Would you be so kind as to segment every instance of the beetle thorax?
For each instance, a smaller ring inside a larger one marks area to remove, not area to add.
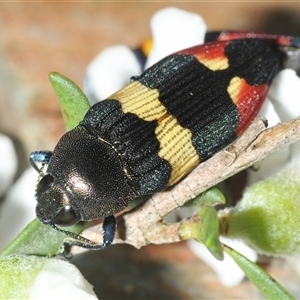
[[[113,214],[125,208],[136,196],[131,187],[130,180],[125,170],[124,165],[120,157],[109,144],[87,132],[82,126],[78,126],[73,130],[65,134],[58,143],[53,153],[47,172],[53,176],[54,180],[54,188],[59,188],[67,197],[60,199],[60,205],[66,205],[61,201],[68,201],[68,204],[80,215],[80,219],[85,221],[108,216]]]

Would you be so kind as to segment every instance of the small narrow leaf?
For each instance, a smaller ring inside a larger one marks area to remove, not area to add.
[[[198,232],[199,236],[198,237],[212,254],[215,258],[219,260],[223,260],[224,256],[222,246],[219,239],[219,224],[217,212],[213,207],[203,206],[199,213],[199,216],[201,221],[198,227]]]
[[[67,130],[70,130],[77,126],[79,122],[83,119],[87,111],[90,107],[90,103],[85,95],[81,90],[74,82],[62,75],[53,71],[49,76],[50,81],[55,91],[60,103],[61,109],[66,126]]]
[[[202,242],[216,259],[223,260],[224,256],[222,246],[219,240],[219,225],[218,216],[216,211],[213,207],[203,206],[197,215],[191,219],[187,221],[182,223],[180,227],[180,236],[184,239],[189,239],[193,238],[200,242]]]
[[[282,299],[280,300],[289,299],[296,299],[287,291],[274,279],[260,267],[256,264],[251,261],[244,256],[233,249],[225,245],[222,246],[224,250],[238,265],[244,272],[248,278],[260,291],[266,299]]]
[[[202,206],[204,205],[209,206],[213,206],[221,204],[225,204],[226,202],[225,196],[223,194],[220,190],[214,187],[213,187],[209,189],[197,196],[193,199],[186,203],[185,206]]]

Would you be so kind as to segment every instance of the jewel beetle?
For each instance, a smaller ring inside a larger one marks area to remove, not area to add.
[[[73,237],[71,244],[93,249],[103,248],[111,244],[114,238],[116,224],[114,214],[126,208],[131,201],[137,197],[158,192],[177,183],[201,162],[207,159],[241,135],[258,113],[269,89],[274,76],[291,61],[297,61],[295,68],[299,74],[299,53],[300,39],[295,37],[250,33],[220,32],[207,34],[205,43],[194,47],[177,52],[166,57],[139,75],[132,78],[129,84],[106,99],[93,105],[76,128],[68,132],[62,137],[53,151],[37,151],[30,154],[30,162],[39,173],[36,194],[37,203],[36,214],[40,221]],[[56,226],[69,226],[79,221],[88,221],[103,218],[103,244],[95,244]]]

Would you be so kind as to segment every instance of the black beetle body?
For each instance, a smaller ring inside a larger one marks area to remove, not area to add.
[[[59,230],[55,225],[71,225],[80,220],[87,221],[104,217],[104,241],[102,245],[96,245],[86,241],[75,241],[71,243],[90,248],[104,248],[113,241],[115,226],[113,214],[122,210],[136,197],[157,192],[175,184],[201,162],[236,139],[249,125],[258,112],[265,98],[272,80],[283,60],[284,52],[277,46],[277,40],[284,41],[286,46],[290,43],[289,37],[263,37],[257,38],[213,42],[187,49],[168,56],[139,76],[121,90],[112,95],[107,99],[92,106],[80,124],[74,129],[63,136],[52,153],[47,151],[33,152],[30,158],[32,164],[37,170],[36,161],[49,165],[44,175],[42,167],[39,171],[42,178],[38,183],[36,197],[38,202],[36,210],[37,217],[44,223],[50,225]]]

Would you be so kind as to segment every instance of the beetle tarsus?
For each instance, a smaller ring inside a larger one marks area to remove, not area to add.
[[[113,215],[105,218],[103,224],[103,243],[102,248],[104,248],[108,246],[113,242],[115,234],[116,228],[116,221],[114,216]]]
[[[37,172],[40,173],[40,169],[37,164],[38,163],[42,163],[43,165],[45,164],[49,164],[52,155],[52,151],[35,151],[30,154],[30,158],[29,159],[30,163]]]
[[[49,225],[54,228],[54,229],[63,233],[69,236],[71,238],[66,240],[65,241],[63,247],[64,250],[59,252],[64,254],[64,256],[67,257],[67,255],[70,251],[70,247],[73,246],[77,246],[92,250],[103,249],[111,245],[114,239],[116,228],[116,221],[115,217],[112,215],[105,218],[102,226],[103,230],[103,243],[101,244],[95,244],[91,241],[75,233],[68,231],[66,231],[58,227],[53,223]]]

